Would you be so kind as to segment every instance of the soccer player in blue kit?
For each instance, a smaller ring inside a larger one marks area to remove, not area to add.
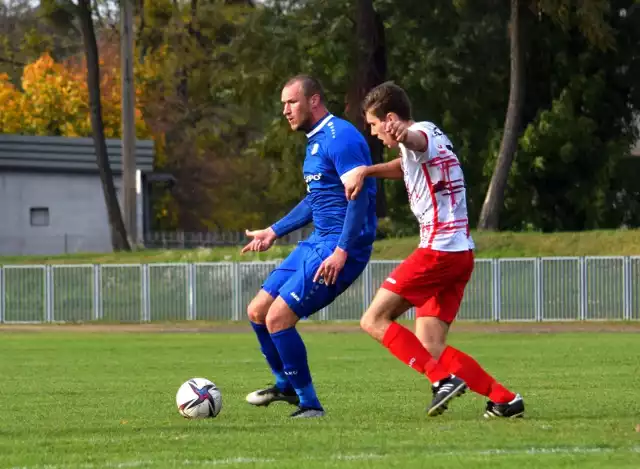
[[[324,417],[324,410],[316,394],[308,364],[305,345],[295,326],[300,319],[311,315],[329,304],[358,278],[369,261],[377,227],[375,207],[376,187],[373,179],[367,179],[365,190],[354,200],[346,200],[342,178],[352,170],[371,163],[369,148],[363,136],[352,124],[329,113],[325,105],[323,89],[317,80],[309,76],[300,75],[289,79],[282,91],[283,113],[292,129],[305,132],[308,140],[303,168],[303,173],[307,188],[306,197],[282,219],[266,229],[245,232],[252,239],[241,251],[264,251],[270,248],[277,238],[313,222],[314,230],[268,277],[248,307],[248,316],[259,341],[261,350],[275,377],[275,386],[248,393],[246,400],[255,406],[266,406],[275,401],[284,401],[299,407],[290,416],[294,418]]]

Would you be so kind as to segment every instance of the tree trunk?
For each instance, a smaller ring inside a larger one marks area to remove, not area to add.
[[[522,112],[524,100],[524,60],[522,22],[522,9],[521,0],[511,0],[510,37],[510,92],[502,139],[496,164],[482,208],[478,225],[478,229],[495,231],[499,229],[500,215],[501,208],[504,204],[504,195],[510,170],[517,147],[521,124]]]
[[[100,76],[97,45],[91,12],[90,0],[79,0],[78,13],[80,21],[87,64],[87,80],[91,112],[90,116],[94,143],[97,158],[97,162],[105,200],[111,232],[112,247],[115,251],[126,250],[131,250],[124,225],[115,189],[106,146],[102,116],[100,86]]]
[[[372,0],[357,0],[356,29],[358,47],[357,54],[357,71],[350,90],[347,96],[346,113],[349,118],[364,134],[370,149],[373,163],[379,163],[383,161],[383,144],[376,138],[371,136],[368,126],[365,121],[361,106],[362,101],[367,92],[385,80],[387,64],[386,59],[385,39],[383,22],[373,7]],[[384,187],[381,180],[378,180],[377,205],[377,216],[382,217],[387,216],[387,207]]]

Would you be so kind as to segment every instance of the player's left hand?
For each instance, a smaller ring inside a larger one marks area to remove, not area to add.
[[[364,185],[366,174],[367,166],[361,166],[348,171],[343,177],[343,183],[345,190],[345,197],[349,200],[355,200],[362,189]]]
[[[337,247],[331,255],[322,262],[315,275],[313,281],[315,284],[322,276],[327,286],[335,284],[338,276],[345,264],[347,259],[347,252],[342,249]]]
[[[408,136],[409,126],[405,122],[397,120],[385,122],[384,127],[384,131],[396,141],[400,143],[404,143]]]

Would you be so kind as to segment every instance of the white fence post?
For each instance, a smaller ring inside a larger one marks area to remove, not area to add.
[[[141,322],[149,322],[151,319],[150,304],[150,300],[149,296],[150,292],[149,283],[149,267],[146,263],[141,266]]]
[[[585,320],[587,313],[587,291],[586,266],[586,262],[585,257],[580,257],[579,261],[580,283],[580,320]]]
[[[234,303],[233,314],[233,321],[239,321],[241,316],[242,302],[242,286],[240,270],[240,265],[238,262],[234,262],[232,270],[233,280]]]
[[[629,256],[624,257],[623,278],[624,311],[624,320],[631,320],[632,302],[632,290],[631,267],[631,260]]]
[[[186,272],[187,286],[188,317],[188,320],[195,320],[197,315],[196,306],[196,295],[195,272],[195,265],[192,263],[185,265]]]
[[[363,302],[361,310],[363,312],[367,310],[368,305],[371,300],[372,296],[372,277],[370,264],[367,264],[363,272],[362,277],[363,286],[362,291],[362,300]]]
[[[541,262],[542,264],[541,258],[535,258],[534,270],[535,274],[535,301],[536,321],[544,321],[543,294],[542,283],[543,285]]]
[[[500,273],[500,265],[498,259],[492,259],[492,268],[493,302],[493,321],[500,321],[501,317],[501,303],[500,280],[501,282]]]
[[[54,294],[53,269],[51,265],[46,265],[44,271],[45,279],[44,284],[45,310],[45,314],[46,322],[54,322]]]
[[[101,265],[95,264],[97,265],[93,265],[93,319],[96,320],[102,319],[102,289],[101,272],[102,268]]]
[[[4,272],[4,268],[0,264],[0,324],[5,323],[5,291]]]

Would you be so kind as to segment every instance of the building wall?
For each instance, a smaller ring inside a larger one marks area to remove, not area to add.
[[[73,252],[108,252],[112,250],[107,214],[100,180],[98,174],[42,173],[6,171],[0,173],[0,255],[43,254],[57,254]],[[48,226],[32,226],[44,221],[43,210],[37,209],[48,209]],[[121,186],[120,177],[114,176],[116,187]],[[36,209],[33,220],[31,209]]]

